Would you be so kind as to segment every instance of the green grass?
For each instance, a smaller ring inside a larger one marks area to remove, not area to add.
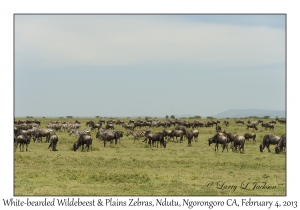
[[[270,133],[281,136],[286,130],[285,125],[276,124],[274,131],[265,130],[259,125],[259,131],[249,131],[257,134],[257,142],[247,141],[245,147],[245,154],[235,153],[230,150],[222,152],[219,146],[219,152],[214,153],[214,145],[208,146],[207,139],[215,133],[213,128],[198,128],[200,133],[198,142],[192,142],[192,147],[188,147],[186,140],[181,143],[169,142],[166,148],[150,147],[142,142],[133,143],[133,136],[124,136],[119,144],[103,147],[103,142],[95,138],[96,132],[92,132],[93,142],[93,152],[72,151],[72,144],[77,140],[74,135],[70,136],[65,132],[56,132],[59,138],[56,153],[48,150],[48,143],[30,143],[28,152],[20,152],[18,148],[14,153],[14,196],[26,195],[45,196],[56,196],[60,195],[71,196],[80,196],[91,195],[95,196],[108,195],[167,195],[172,196],[179,195],[183,196],[202,195],[286,195],[286,153],[276,154],[273,145],[270,152],[259,153],[259,146],[265,134]],[[247,131],[244,125],[236,125],[233,120],[229,120],[230,124],[225,131],[242,135]],[[55,119],[43,118],[41,127],[45,127],[52,120],[68,121],[70,119]],[[256,181],[258,185],[269,186],[273,189],[253,189]],[[78,119],[85,129],[85,123],[88,119]],[[163,128],[150,128],[155,132],[163,131]],[[114,128],[125,130],[119,125]],[[248,184],[246,189],[241,188],[242,182],[244,187]],[[95,118],[91,120],[96,122]],[[127,119],[121,119],[127,122]]]

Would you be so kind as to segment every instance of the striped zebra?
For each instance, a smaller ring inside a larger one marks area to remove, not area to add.
[[[84,129],[85,130],[71,129],[70,128],[69,133],[70,137],[73,132],[77,137],[78,137],[82,135],[91,135],[91,134],[90,130]]]
[[[134,144],[136,139],[137,140],[139,141],[139,137],[140,138],[146,137],[146,133],[148,133],[151,131],[147,130],[127,130],[127,132],[126,136],[131,135],[135,136],[134,137]]]

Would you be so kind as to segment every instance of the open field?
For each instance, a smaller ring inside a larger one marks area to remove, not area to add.
[[[187,147],[187,139],[182,142],[168,142],[166,148],[152,147],[142,141],[133,143],[133,136],[124,136],[119,144],[112,144],[104,148],[103,142],[95,137],[96,131],[92,131],[93,143],[92,152],[72,151],[72,145],[78,139],[74,134],[70,136],[67,132],[56,132],[59,138],[57,151],[53,152],[47,149],[49,144],[44,142],[38,143],[30,142],[28,152],[20,152],[19,147],[14,153],[14,196],[24,195],[43,196],[56,196],[60,195],[71,196],[82,196],[89,195],[93,196],[110,195],[167,195],[171,196],[214,195],[286,195],[286,153],[275,154],[275,146],[270,146],[271,152],[259,153],[259,146],[265,134],[271,133],[280,136],[286,132],[286,125],[277,123],[274,130],[266,130],[259,125],[257,131],[249,129],[249,131],[257,134],[256,143],[251,140],[246,142],[244,154],[228,151],[222,152],[220,145],[218,153],[214,151],[214,144],[208,147],[208,138],[215,134],[215,127],[205,128],[197,128],[200,133],[197,142],[193,141],[191,147]],[[99,121],[95,118],[74,118],[70,119],[62,118],[41,118],[41,128],[45,128],[50,121],[57,120],[64,122],[77,120],[81,122],[81,129],[90,128],[84,125],[88,120]],[[241,135],[247,132],[246,125],[236,124],[233,119],[229,119],[229,126],[225,127],[221,119],[222,130]],[[160,132],[164,128],[149,128],[154,132]],[[114,129],[126,131],[122,126],[116,125]],[[127,123],[129,119],[120,119]],[[204,118],[201,122],[208,122]],[[16,121],[21,120],[16,117]]]

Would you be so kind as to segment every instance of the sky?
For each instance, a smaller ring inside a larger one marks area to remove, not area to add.
[[[119,14],[77,15],[44,15],[14,14],[14,113],[16,117],[35,116],[57,117],[72,116],[115,116],[126,117],[143,115],[148,116],[163,117],[167,115],[181,115],[185,114],[205,116],[212,116],[229,109],[259,109],[286,110],[286,14],[268,15],[204,15],[198,14],[156,15],[152,14],[124,15]]]

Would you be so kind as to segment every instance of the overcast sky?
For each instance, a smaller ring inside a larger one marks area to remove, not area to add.
[[[143,115],[160,117],[187,114],[205,116],[211,116],[230,109],[261,109],[286,110],[286,72],[285,67],[286,15],[281,15],[14,15],[14,54],[14,113],[16,117],[29,116],[53,116],[64,117],[68,115],[77,116],[120,116],[125,117]]]

